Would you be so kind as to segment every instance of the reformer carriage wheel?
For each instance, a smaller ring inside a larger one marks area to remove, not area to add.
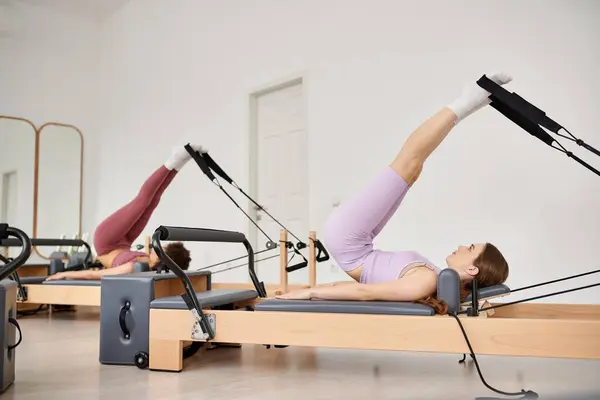
[[[134,358],[135,364],[138,368],[142,369],[146,369],[149,365],[149,358],[148,353],[141,351],[136,353]]]

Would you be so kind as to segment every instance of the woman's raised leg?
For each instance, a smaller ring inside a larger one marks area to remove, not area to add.
[[[171,181],[176,172],[168,169],[163,165],[156,170],[144,183],[135,198],[104,220],[96,229],[94,235],[94,246],[99,256],[118,248],[129,248],[132,243],[129,236],[132,229],[136,225],[139,227],[141,223],[145,224],[149,218],[148,212],[153,210],[152,206],[156,195],[166,189],[166,182]]]
[[[344,271],[350,271],[359,267],[366,256],[373,251],[373,240],[397,210],[408,190],[417,180],[427,159],[441,143],[456,124],[476,110],[489,103],[489,93],[472,82],[463,91],[462,95],[448,106],[439,111],[418,127],[407,139],[398,154],[388,167],[382,171],[364,188],[353,198],[343,204],[333,212],[326,224],[324,241],[334,258]],[[511,78],[505,74],[493,74],[489,78],[500,84],[510,83]]]
[[[177,173],[187,162],[191,157],[183,147],[177,147],[170,158],[153,173],[144,183],[135,198],[104,220],[96,229],[94,235],[94,245],[98,255],[102,255],[118,248],[129,248],[145,227],[153,212],[158,205],[162,195]],[[198,145],[193,148],[200,148]]]

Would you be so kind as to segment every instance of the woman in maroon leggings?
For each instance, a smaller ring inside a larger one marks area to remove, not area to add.
[[[103,268],[99,270],[88,270],[61,272],[48,277],[47,280],[71,279],[100,279],[105,275],[114,275],[131,273],[135,262],[147,262],[152,269],[159,263],[158,257],[153,251],[149,254],[131,250],[132,243],[141,234],[158,204],[163,193],[173,179],[181,169],[191,158],[188,152],[182,147],[176,147],[170,158],[162,165],[145,181],[136,197],[130,202],[103,221],[96,229],[94,236],[94,244],[97,254],[96,261],[102,264]],[[164,247],[166,254],[183,269],[188,269],[191,260],[189,251],[179,242],[173,242]],[[190,145],[194,150],[205,153],[205,149],[198,145]]]

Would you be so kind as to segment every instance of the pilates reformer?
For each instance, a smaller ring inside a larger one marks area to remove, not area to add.
[[[58,272],[96,268],[102,268],[99,264],[92,261],[91,247],[85,241],[73,239],[30,239],[33,246],[84,246],[88,251],[83,262],[66,268],[62,262],[54,264],[54,268],[50,268],[49,274],[40,276],[20,276],[16,271],[10,276],[18,285],[17,303],[19,307],[25,305],[39,305],[38,310],[19,311],[28,315],[40,310],[43,305],[80,306],[86,306],[101,307],[102,295],[102,285],[107,280],[93,280],[75,279],[46,281],[48,276]],[[155,293],[152,298],[172,295],[178,292],[179,281],[173,282],[174,274],[161,274],[150,270],[148,264],[144,262],[135,262],[132,274],[127,275],[149,283]],[[195,287],[204,287],[206,274],[201,272],[189,271]],[[0,240],[0,246],[15,247],[20,246],[20,241],[13,239]]]
[[[2,343],[2,354],[0,357],[0,393],[4,392],[15,381],[15,362],[16,358],[15,349],[22,341],[22,334],[21,329],[16,318],[17,310],[16,300],[17,294],[17,283],[13,280],[8,278],[25,264],[31,253],[32,249],[31,241],[27,234],[20,230],[5,223],[0,223],[0,240],[8,239],[11,235],[21,248],[19,255],[14,258],[10,259],[0,255],[0,260],[5,264],[0,267],[0,343]],[[19,334],[19,338],[14,344],[15,332],[15,328]]]
[[[67,266],[58,258],[52,260],[50,264],[38,272],[47,272],[42,274],[23,276],[16,272],[11,276],[18,284],[18,294],[17,301],[19,306],[24,305],[67,305],[98,306],[100,298],[100,281],[71,280],[67,281],[46,281],[47,277],[55,273],[63,271],[70,271],[97,268],[97,264],[92,261],[92,250],[85,240],[73,239],[32,238],[31,242],[33,246],[72,246],[85,247],[86,251],[85,257],[82,262]],[[15,247],[20,246],[19,241],[12,239],[0,240],[0,246]]]
[[[153,235],[153,245],[157,253],[184,282],[186,278],[162,250],[161,240],[183,240],[243,243],[248,252],[248,269],[254,290],[232,290],[226,293],[206,291],[195,293],[186,282],[184,295],[153,300],[150,304],[149,349],[149,366],[150,370],[179,371],[183,369],[182,343],[188,341],[246,344],[260,344],[278,347],[299,346],[433,352],[469,355],[475,362],[482,381],[489,387],[481,375],[475,354],[567,358],[600,359],[600,306],[536,303],[516,305],[526,300],[508,303],[491,304],[480,308],[480,303],[530,287],[511,290],[505,285],[483,288],[474,287],[465,304],[460,302],[459,278],[455,271],[446,268],[439,276],[437,296],[449,306],[449,316],[436,315],[430,306],[409,302],[283,300],[268,298],[264,285],[254,272],[252,247],[243,234],[236,232],[160,226]],[[215,296],[219,296],[219,306],[214,306]],[[438,340],[443,332],[444,341]]]
[[[253,284],[239,283],[213,283],[213,276],[221,271],[202,269],[185,271],[173,268],[171,264],[166,264],[161,273],[153,272],[106,276],[102,278],[100,310],[100,352],[99,359],[102,364],[115,365],[135,365],[141,368],[147,368],[149,360],[149,308],[152,301],[163,299],[167,303],[171,303],[173,298],[180,299],[177,295],[182,292],[184,282],[196,292],[205,294],[204,303],[213,307],[227,309],[233,301],[237,304],[250,301],[256,298],[256,292]],[[281,284],[263,285],[265,292],[272,296],[286,290],[288,257],[287,248],[283,247],[277,255],[280,260]],[[222,347],[239,347],[239,344],[211,342],[208,347],[199,342],[193,342],[182,350],[182,357],[187,358],[195,354],[200,348],[211,349]],[[312,241],[309,250],[311,255],[308,268],[315,272],[316,250]],[[281,237],[285,242],[287,232],[282,231]],[[249,264],[248,263],[223,269],[238,268]],[[261,260],[252,259],[252,267]],[[185,227],[182,238],[187,238]],[[311,237],[315,238],[315,233],[311,232]],[[185,281],[180,280],[185,275]]]
[[[475,354],[590,359],[600,359],[600,305],[537,303],[531,301],[598,286],[598,283],[505,303],[489,303],[492,299],[525,290],[600,272],[597,270],[514,289],[504,285],[480,289],[475,279],[469,297],[461,304],[459,289],[460,281],[455,271],[446,268],[439,276],[437,294],[448,306],[448,315],[437,315],[429,306],[408,302],[281,300],[269,298],[264,285],[258,278],[253,266],[255,253],[243,233],[218,230],[160,226],[153,235],[152,246],[161,259],[182,279],[185,292],[179,297],[157,299],[150,304],[149,368],[153,370],[183,371],[182,343],[187,341],[260,344],[270,347],[302,346],[431,352],[463,354],[462,363],[468,353],[474,362],[481,381],[489,389],[503,395],[537,398],[535,392],[523,390],[511,393],[495,389],[485,381]],[[162,249],[161,240],[180,240],[243,243],[248,253],[248,270],[255,293],[232,293],[226,307],[213,307],[211,291],[195,293],[186,282],[186,278]],[[544,126],[558,134],[565,129],[547,117],[545,113],[515,94],[510,94],[484,76],[477,83],[491,93],[492,106],[518,125],[551,147],[555,140],[538,125]],[[600,173],[561,145],[560,150],[593,172]],[[573,141],[596,154],[600,153],[580,139],[573,137]],[[442,332],[444,341],[437,340]],[[206,174],[196,154],[196,160]]]

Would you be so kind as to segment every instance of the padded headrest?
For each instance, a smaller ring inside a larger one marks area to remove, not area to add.
[[[136,273],[141,272],[145,272],[150,271],[149,264],[146,262],[135,262],[133,266],[133,272]]]
[[[482,299],[494,297],[510,293],[510,288],[502,283],[498,285],[490,286],[489,287],[479,288],[478,292],[479,294],[479,299]],[[463,302],[469,302],[472,300],[472,296],[470,293]]]

